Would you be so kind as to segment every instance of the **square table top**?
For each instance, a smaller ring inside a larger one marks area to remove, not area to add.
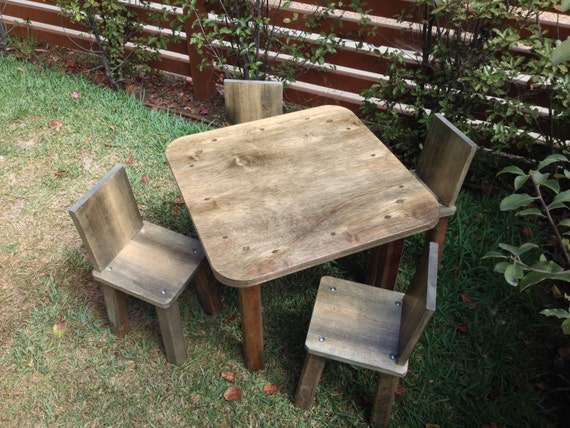
[[[226,285],[241,287],[255,285],[332,260],[408,236],[431,228],[438,222],[439,204],[433,195],[350,110],[338,106],[323,106],[181,137],[170,143],[166,150],[166,156],[216,278]]]

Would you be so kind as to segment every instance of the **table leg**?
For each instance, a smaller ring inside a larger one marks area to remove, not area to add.
[[[380,246],[373,249],[369,266],[368,277],[366,282],[371,285],[392,290],[395,284],[404,245],[404,239],[400,239]]]
[[[441,263],[442,253],[444,245],[448,223],[448,217],[441,217],[434,228],[428,231],[426,237],[426,245],[429,245],[429,242],[437,242],[439,251],[438,264],[438,268]]]
[[[243,342],[243,348],[246,367],[251,371],[261,370],[264,366],[263,355],[263,337],[262,314],[261,296],[260,285],[252,286],[238,289],[239,304],[241,317]]]

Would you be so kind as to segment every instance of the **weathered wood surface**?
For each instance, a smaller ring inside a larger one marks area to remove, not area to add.
[[[295,395],[295,405],[305,409],[311,405],[326,359],[330,359],[374,370],[381,373],[372,409],[371,426],[383,427],[388,425],[398,378],[406,375],[410,355],[435,310],[436,298],[438,255],[438,244],[431,242],[417,265],[415,273],[405,293],[393,291],[331,277],[323,277],[320,283],[305,343],[308,354],[303,367]]]
[[[401,304],[404,297],[402,293],[331,277],[323,277],[320,284],[305,344],[309,353],[397,376],[403,376],[407,371],[407,360],[402,366],[390,358],[391,354],[397,355],[402,309]]]
[[[224,284],[239,287],[251,286],[331,260],[429,229],[436,224],[439,212],[438,201],[361,122],[353,113],[341,107],[324,106],[178,138],[167,147],[166,156],[190,213],[215,275]]]
[[[186,349],[177,299],[198,270],[198,291],[206,311],[210,313],[219,309],[219,299],[208,269],[204,265],[204,253],[199,241],[142,220],[123,165],[117,165],[95,185],[68,210],[72,218],[94,265],[93,277],[102,284],[111,331],[122,337],[128,328],[128,313],[125,298],[126,293],[154,305],[156,309],[167,357],[172,364],[181,364],[186,358]]]
[[[224,91],[225,107],[230,123],[237,124],[265,118],[279,115],[283,113],[283,83],[276,81],[252,81],[224,79]]]

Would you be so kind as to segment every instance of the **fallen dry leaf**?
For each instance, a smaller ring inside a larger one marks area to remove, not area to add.
[[[133,160],[131,156],[128,156],[125,161],[126,164],[129,165],[133,164]]]
[[[146,184],[146,182],[147,184],[149,180],[147,175],[145,174],[144,173],[141,177],[141,181]]]
[[[406,388],[400,383],[399,383],[396,389],[395,394],[398,395],[398,396],[403,394],[406,390]]]
[[[457,330],[458,330],[463,333],[467,333],[468,329],[469,328],[465,325],[459,325],[458,327],[457,325]]]
[[[51,120],[48,124],[48,126],[53,128],[57,131],[59,130],[62,125],[62,122],[59,120]]]
[[[234,370],[229,370],[222,370],[221,374],[222,378],[230,382],[234,382],[236,377],[235,372]]]
[[[553,285],[551,289],[552,294],[554,298],[559,299],[560,299],[563,297],[562,294],[559,289],[556,285]]]
[[[467,295],[462,293],[460,295],[462,302],[466,303],[470,303],[473,302],[473,298]]]
[[[263,387],[262,391],[268,395],[272,395],[278,392],[279,390],[279,386],[276,384],[267,384]]]
[[[226,389],[223,395],[224,399],[228,401],[232,401],[237,400],[241,398],[241,388],[240,388],[236,386],[230,386],[230,387]]]

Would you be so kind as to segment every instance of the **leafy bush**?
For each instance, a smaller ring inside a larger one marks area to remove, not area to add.
[[[293,13],[290,18],[283,15],[288,10],[291,2],[287,0],[272,2],[267,0],[239,1],[228,2],[220,0],[204,0],[207,13],[196,7],[198,1],[194,0],[181,18],[182,22],[188,19],[192,22],[192,31],[190,41],[203,56],[202,67],[214,65],[223,72],[225,77],[249,80],[265,80],[271,76],[290,83],[309,68],[324,66],[326,55],[336,53],[336,47],[343,41],[335,34],[342,24],[339,16],[332,14],[336,7],[344,5],[322,0],[316,3],[321,7],[305,14]],[[328,31],[312,34],[312,30],[319,27],[319,21],[332,18],[334,23],[328,26]],[[292,31],[281,24],[290,24],[303,19],[303,30]],[[345,6],[354,11],[364,13],[359,0],[353,0]],[[178,0],[179,6],[189,6],[182,0]]]
[[[499,152],[514,146],[527,150],[532,149],[536,138],[530,132],[535,130],[539,112],[533,107],[532,98],[538,93],[544,93],[549,101],[549,126],[543,133],[549,149],[561,142],[554,137],[553,126],[562,129],[570,116],[570,87],[566,64],[553,64],[550,58],[555,42],[542,34],[538,18],[540,11],[554,3],[550,0],[522,0],[506,2],[493,1],[487,2],[418,0],[412,12],[423,16],[419,44],[423,47],[417,58],[405,57],[403,52],[389,53],[390,65],[385,79],[362,92],[366,100],[363,110],[368,119],[375,123],[383,139],[396,142],[402,152],[412,158],[416,155],[423,140],[430,113],[441,112],[476,141],[486,141],[493,150]],[[523,75],[530,76],[525,89],[513,96],[509,95],[513,80]],[[526,57],[512,55],[510,49],[520,44],[526,45],[530,51]],[[402,103],[410,109],[405,115],[399,111]],[[378,109],[376,101],[385,101],[385,108]],[[406,20],[410,16],[400,16],[401,21]]]
[[[501,243],[499,246],[502,251],[489,251],[485,257],[498,258],[502,260],[495,265],[495,270],[503,275],[508,284],[519,287],[522,291],[535,284],[548,280],[570,282],[570,230],[570,219],[568,215],[570,208],[570,171],[568,158],[561,154],[555,154],[547,157],[538,164],[537,168],[526,173],[518,166],[509,166],[500,171],[499,174],[514,174],[514,192],[501,201],[500,209],[504,211],[515,211],[518,216],[530,216],[537,220],[544,220],[538,226],[547,225],[555,238],[552,242],[557,246],[550,249],[550,255],[540,251],[540,247],[536,244],[528,242],[518,246]],[[560,309],[545,309],[540,313],[564,319],[562,327],[565,334],[570,334],[570,310]],[[570,296],[564,294],[564,299],[570,303]]]
[[[117,89],[120,85],[123,79],[124,72],[129,70],[133,64],[142,64],[148,61],[159,57],[159,49],[166,47],[166,39],[158,34],[143,34],[143,24],[139,19],[133,5],[115,0],[57,0],[58,6],[62,9],[62,13],[73,22],[82,24],[93,37],[98,47],[97,53],[105,70],[105,74],[110,84]],[[161,26],[166,20],[167,7],[163,7],[161,11],[153,11],[150,0],[140,0],[139,7],[154,18],[155,25]]]

